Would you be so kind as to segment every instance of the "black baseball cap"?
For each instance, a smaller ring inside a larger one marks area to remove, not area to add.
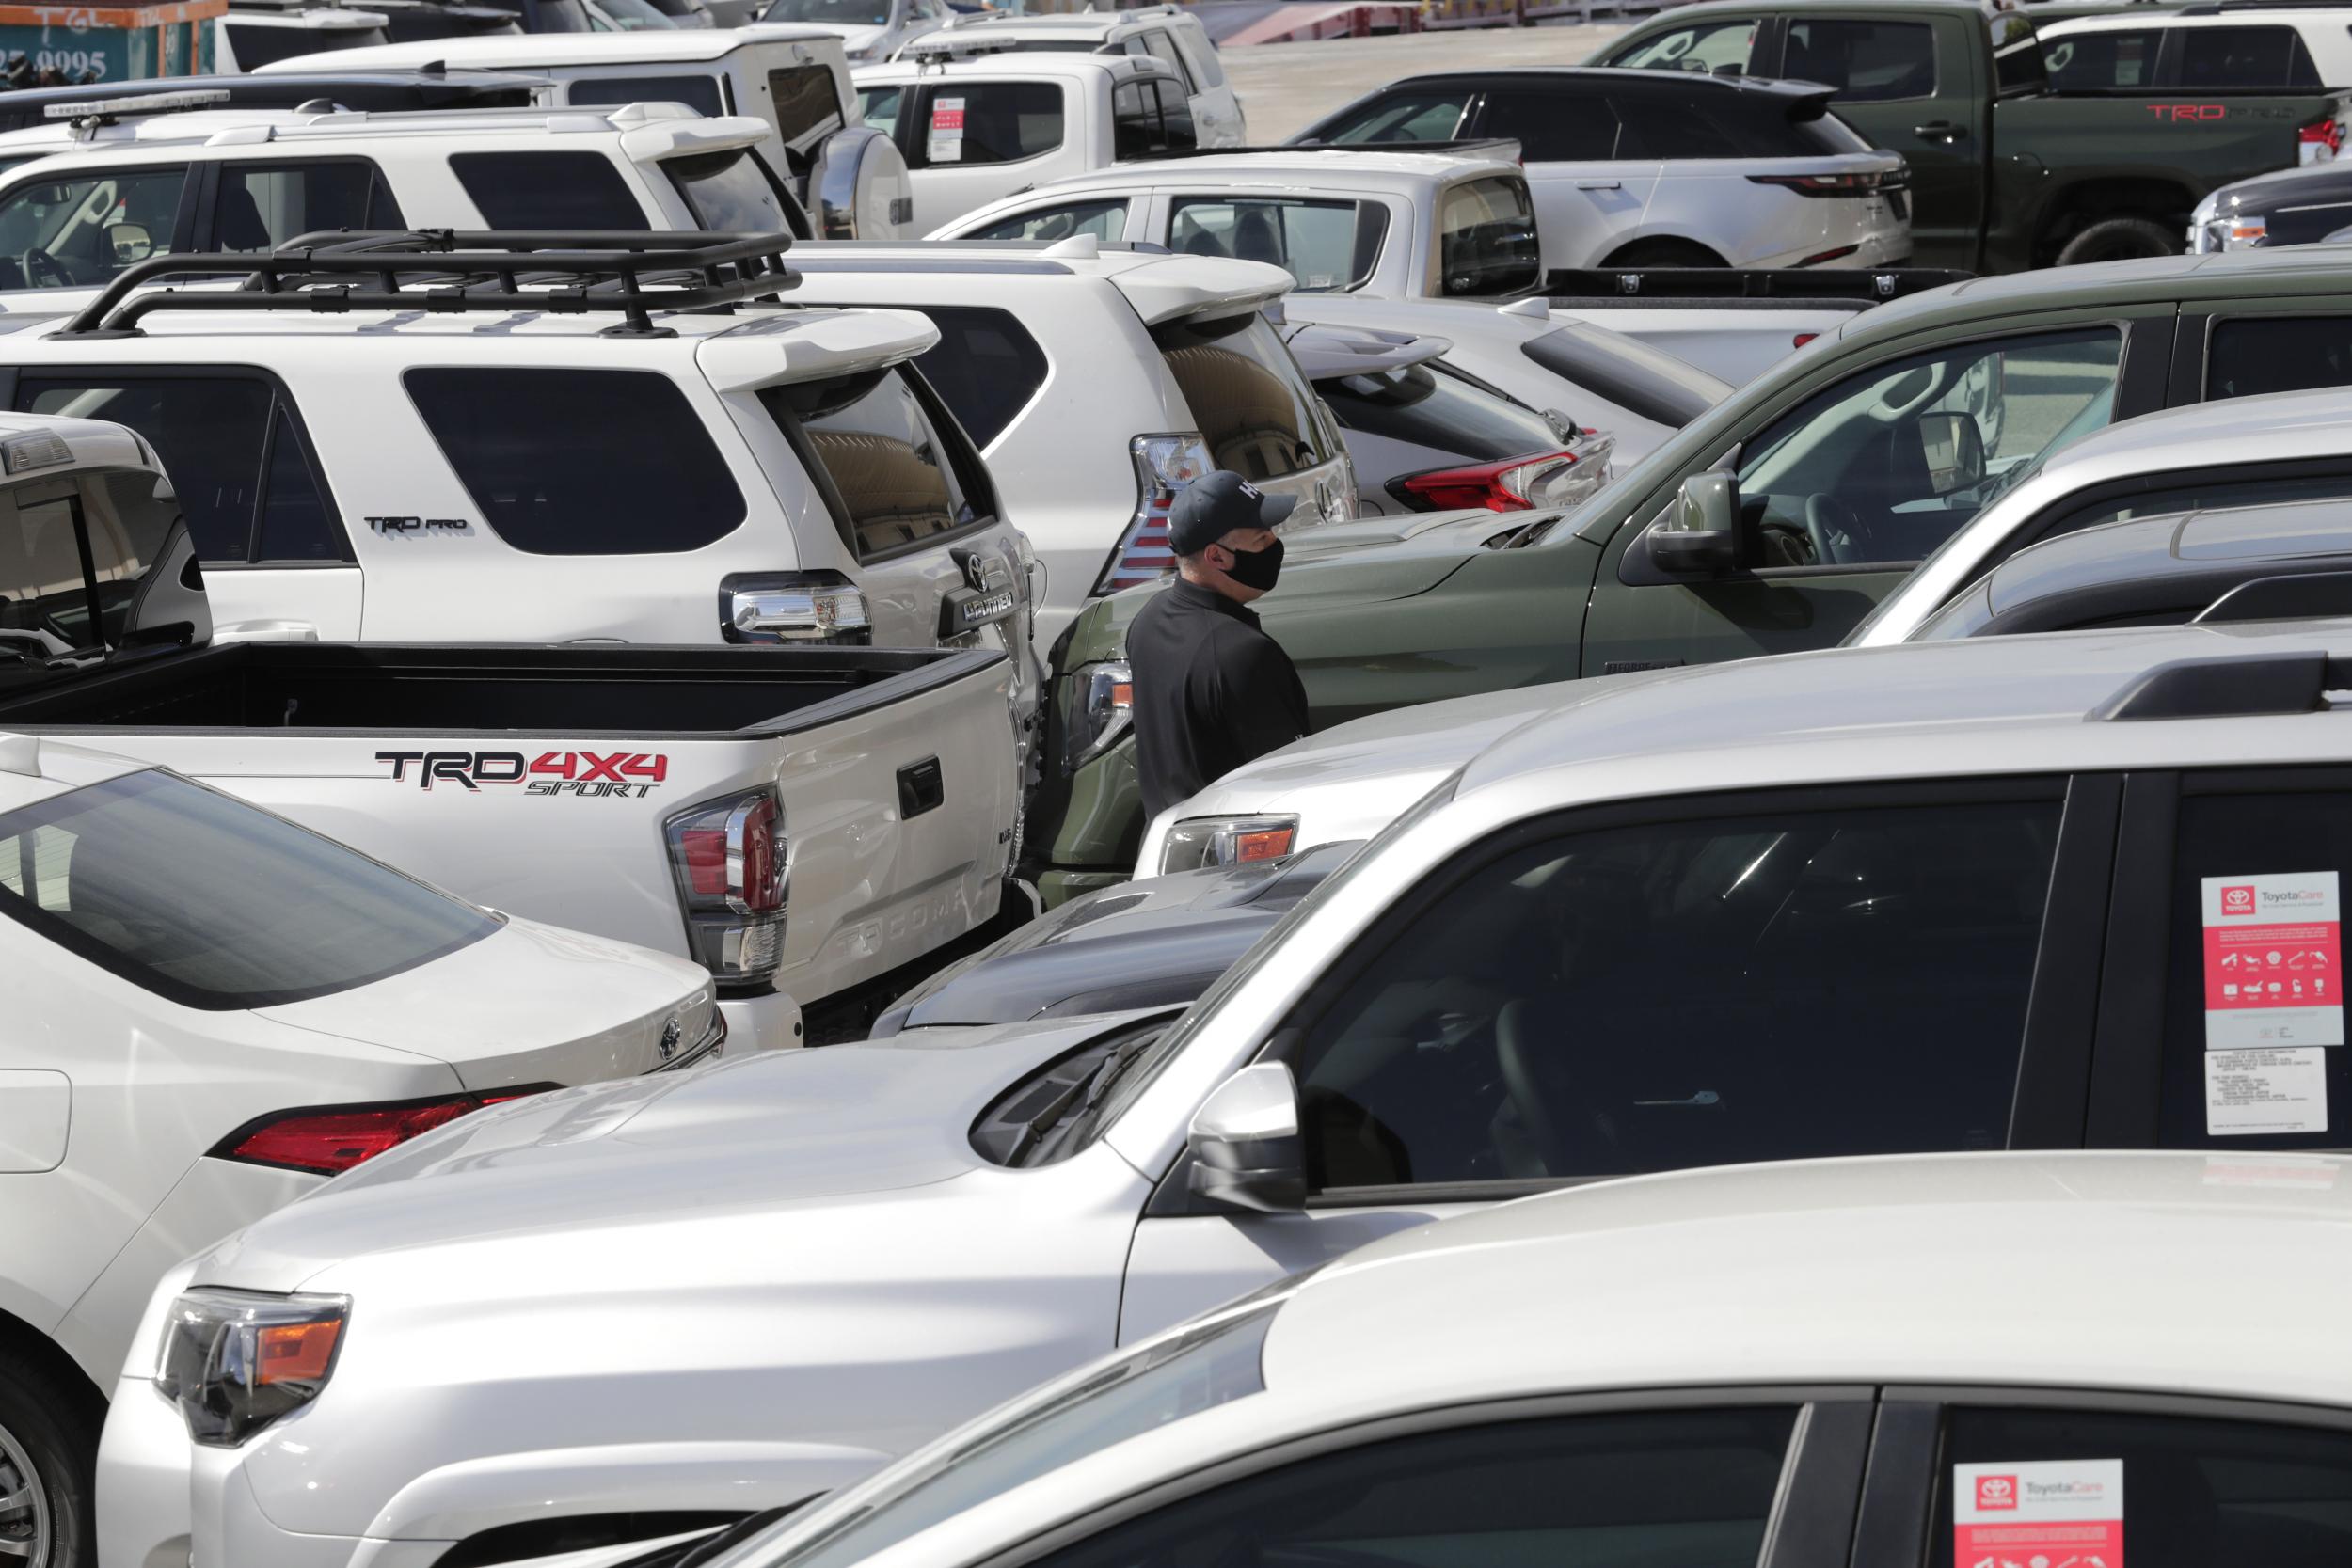
[[[1236,529],[1273,528],[1288,518],[1296,503],[1294,498],[1266,494],[1234,472],[1216,469],[1178,491],[1169,504],[1168,532],[1172,550],[1179,556],[1193,556]]]

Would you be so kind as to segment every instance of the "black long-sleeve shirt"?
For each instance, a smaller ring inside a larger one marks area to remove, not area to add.
[[[1262,629],[1256,613],[1221,594],[1180,578],[1138,613],[1127,635],[1139,783],[1147,813],[1153,816],[1232,769],[1304,736],[1309,726],[1304,688],[1286,652]]]

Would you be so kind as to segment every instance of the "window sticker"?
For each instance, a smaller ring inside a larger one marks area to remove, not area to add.
[[[2113,1460],[1962,1464],[1954,1471],[1955,1568],[2122,1568],[2123,1462]]]
[[[931,163],[961,162],[965,120],[965,100],[961,98],[939,98],[932,101],[928,138],[927,157]]]
[[[2207,1133],[2211,1136],[2324,1132],[2328,1131],[2325,1050],[2319,1047],[2209,1051],[2204,1057]]]
[[[2298,874],[2206,878],[2201,882],[2205,985],[2205,1031],[2207,1051],[2338,1046],[2344,1041],[2340,970],[2342,955],[2338,873],[2327,871]]]

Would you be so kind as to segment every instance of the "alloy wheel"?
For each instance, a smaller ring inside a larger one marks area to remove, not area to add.
[[[51,1551],[55,1533],[48,1498],[27,1451],[7,1428],[0,1426],[0,1564],[8,1568],[51,1568]]]

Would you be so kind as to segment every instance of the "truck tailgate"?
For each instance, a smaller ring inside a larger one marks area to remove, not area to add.
[[[1553,318],[1582,320],[1645,341],[1738,387],[1806,341],[1835,331],[1857,313],[1878,303],[1967,278],[1967,272],[1920,268],[1840,270],[1702,268],[1589,268],[1551,272],[1543,282],[1544,294]]]

